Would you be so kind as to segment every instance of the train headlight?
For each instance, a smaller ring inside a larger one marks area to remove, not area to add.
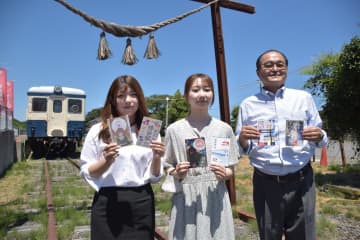
[[[60,86],[55,86],[54,88],[54,92],[57,96],[58,95],[62,94],[62,87]]]
[[[35,135],[35,127],[31,127],[31,136],[34,137]]]

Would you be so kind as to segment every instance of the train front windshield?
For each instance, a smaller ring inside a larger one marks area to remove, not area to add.
[[[37,112],[46,112],[47,110],[47,99],[45,98],[33,98],[32,101],[32,111]]]

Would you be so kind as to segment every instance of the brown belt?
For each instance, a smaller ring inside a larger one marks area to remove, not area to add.
[[[260,176],[263,177],[267,178],[279,183],[286,183],[302,181],[304,178],[304,177],[311,168],[311,166],[310,162],[307,164],[301,169],[296,172],[287,174],[288,175],[277,176],[279,175],[272,175],[266,174],[255,168],[254,168],[255,173]]]

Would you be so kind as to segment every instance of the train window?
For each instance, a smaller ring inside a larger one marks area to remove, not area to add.
[[[81,113],[82,111],[82,104],[81,100],[75,99],[69,99],[68,104],[68,112],[71,113]]]
[[[61,113],[62,111],[62,101],[60,100],[54,100],[53,103],[53,112],[56,113]]]
[[[45,98],[33,98],[32,101],[32,111],[37,112],[46,112],[47,110],[47,99]]]

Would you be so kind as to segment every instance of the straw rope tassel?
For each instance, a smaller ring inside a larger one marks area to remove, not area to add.
[[[150,59],[154,59],[159,57],[161,55],[159,51],[155,41],[154,36],[153,34],[150,34],[148,44],[146,50],[144,54],[144,58]]]
[[[122,63],[128,65],[132,65],[138,62],[138,60],[132,47],[131,43],[131,39],[129,38],[127,38],[126,42],[126,46],[124,51],[122,59]]]
[[[110,49],[109,48],[105,35],[105,32],[101,32],[100,36],[100,40],[98,49],[97,58],[99,60],[105,60],[109,58],[112,54]]]

